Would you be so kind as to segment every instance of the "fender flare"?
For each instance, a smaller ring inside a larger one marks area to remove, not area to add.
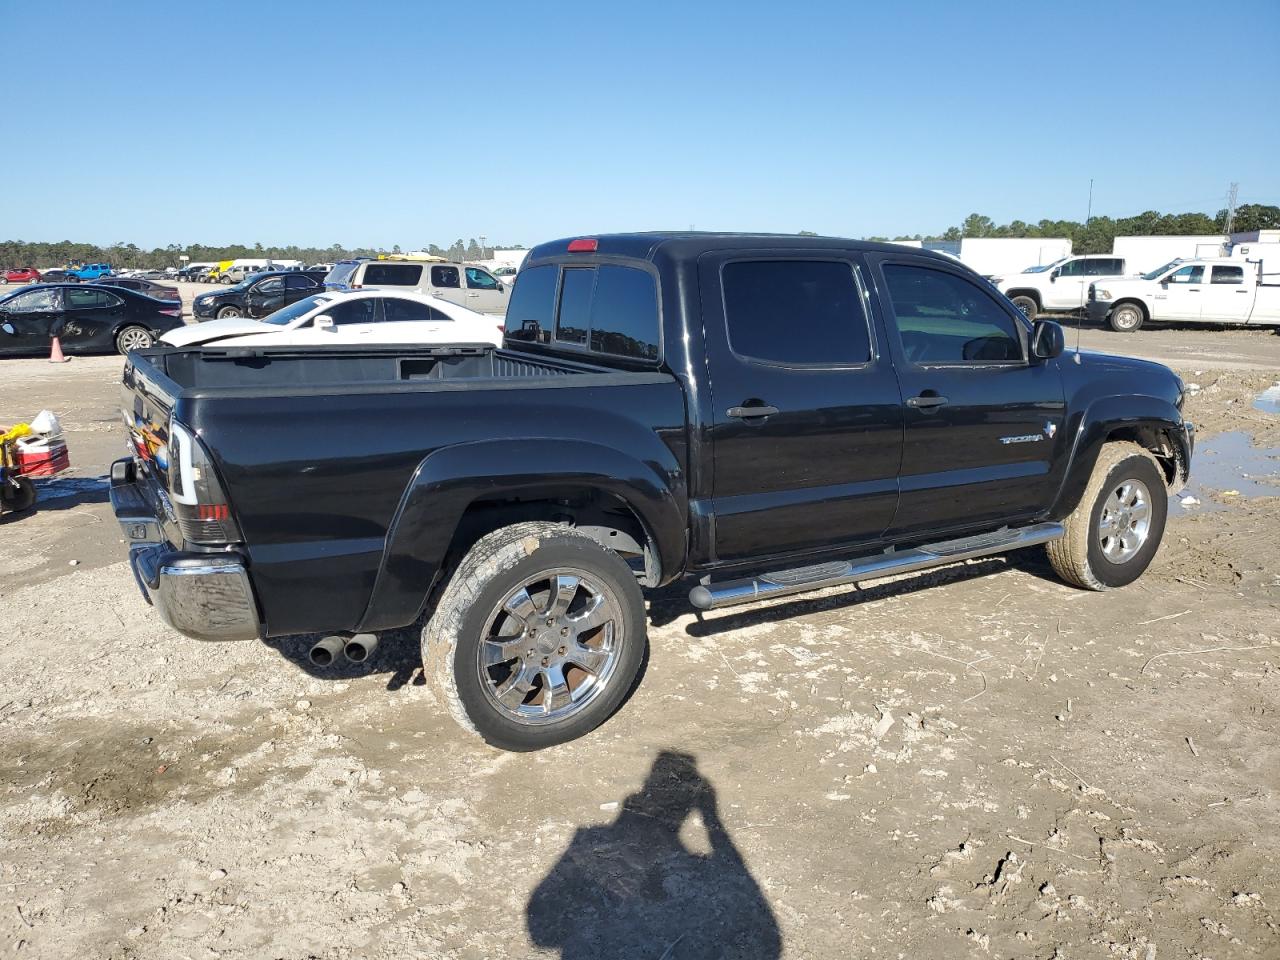
[[[1165,438],[1173,449],[1183,472],[1189,469],[1193,443],[1176,406],[1164,399],[1142,395],[1102,397],[1091,403],[1076,420],[1073,446],[1050,516],[1056,520],[1069,515],[1080,501],[1103,446],[1116,431],[1134,432],[1153,431]]]
[[[534,438],[481,440],[444,447],[426,456],[415,470],[388,529],[382,560],[359,630],[385,630],[413,623],[420,615],[465,511],[474,503],[560,486],[601,489],[629,505],[644,525],[655,550],[663,583],[680,574],[686,558],[688,518],[684,475],[673,455],[662,446],[662,462],[644,461],[609,446],[577,439]]]
[[[1014,297],[1024,295],[1029,296],[1034,299],[1037,305],[1037,309],[1043,309],[1043,297],[1041,291],[1034,287],[1016,287],[1011,288],[1002,295],[1011,301]]]

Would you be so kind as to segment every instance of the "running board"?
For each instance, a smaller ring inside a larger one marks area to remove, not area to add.
[[[853,560],[828,562],[805,567],[782,570],[756,577],[697,586],[690,591],[689,598],[693,606],[701,610],[715,609],[835,586],[907,573],[1048,542],[1064,536],[1064,527],[1058,523],[1047,522],[1016,529],[1005,528],[991,533],[930,544],[899,551],[894,550]]]

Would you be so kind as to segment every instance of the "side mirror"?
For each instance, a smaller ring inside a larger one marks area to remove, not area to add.
[[[0,327],[3,332],[10,335],[16,335],[16,330],[11,323],[5,322]]]
[[[1041,360],[1047,360],[1055,358],[1061,355],[1065,348],[1065,336],[1062,327],[1056,322],[1049,320],[1038,320],[1033,323],[1031,342],[1031,352],[1034,357]]]
[[[1060,269],[1056,269],[1051,272],[1049,278],[1051,282],[1056,282],[1056,280],[1060,275]]]
[[[321,314],[314,319],[314,325],[317,330],[332,332],[336,332],[336,323],[332,317],[325,314]]]

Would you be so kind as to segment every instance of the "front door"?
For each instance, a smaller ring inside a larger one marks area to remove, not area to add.
[[[901,397],[881,331],[868,312],[859,256],[830,250],[804,252],[764,250],[704,254],[698,264],[713,408],[709,436],[713,452],[714,560],[723,562],[817,551],[823,548],[876,540],[891,522],[898,498],[897,479],[903,424]]]
[[[257,282],[244,295],[246,315],[253,318],[261,318],[266,316],[285,305],[285,276],[273,276]]]
[[[900,502],[891,528],[896,536],[930,535],[946,529],[978,528],[1016,522],[1043,511],[1058,481],[1054,469],[1071,442],[1064,427],[1065,403],[1058,362],[1029,360],[1029,329],[1019,313],[962,270],[924,257],[869,255],[874,265],[880,303],[890,330],[890,345],[904,401],[905,434],[900,475]]]
[[[63,287],[38,287],[17,294],[0,305],[0,355],[17,355],[46,353],[50,350],[52,326],[61,318]]]
[[[1162,281],[1160,291],[1152,296],[1155,302],[1153,312],[1155,319],[1192,320],[1201,320],[1205,266],[1198,264],[1184,266],[1168,276]]]
[[[1088,284],[1092,279],[1088,274],[1088,260],[1077,258],[1067,261],[1051,272],[1050,281],[1042,296],[1043,305],[1048,310],[1059,311],[1078,310],[1084,305]]]
[[[457,266],[444,264],[434,264],[430,266],[428,293],[434,296],[466,307],[467,301],[461,283],[461,271]]]
[[[1256,285],[1251,276],[1246,284],[1247,271],[1244,264],[1212,264],[1209,283],[1201,287],[1201,318],[1206,321],[1244,323],[1249,319]]]
[[[463,269],[466,292],[465,305],[476,311],[493,314],[506,314],[507,297],[505,287],[494,277],[482,268],[468,266]]]
[[[292,345],[322,345],[356,344],[372,340],[382,317],[379,297],[359,297],[361,298],[339,300],[323,312],[322,316],[328,316],[334,323],[333,329],[319,329],[313,319],[302,326],[289,331],[286,341]]]

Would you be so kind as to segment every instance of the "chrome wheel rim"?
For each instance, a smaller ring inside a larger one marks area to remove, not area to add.
[[[1099,524],[1098,536],[1103,555],[1112,563],[1121,564],[1130,560],[1143,548],[1150,534],[1151,516],[1151,495],[1146,485],[1141,480],[1131,479],[1122,483],[1110,493],[1104,502]]]
[[[524,726],[561,722],[581,712],[613,681],[621,640],[621,605],[613,592],[584,570],[569,568],[539,575],[509,592],[486,619],[477,661],[479,678],[488,700],[503,716]]]
[[[1030,316],[1030,308],[1027,302],[1019,298],[1019,300],[1015,301],[1015,305],[1025,318]]]
[[[127,330],[121,336],[121,345],[126,352],[137,349],[143,349],[151,345],[151,337],[147,332],[140,330]]]
[[[241,316],[241,313],[239,309],[232,307],[227,308],[219,312],[219,318],[237,318]]]
[[[1115,318],[1116,326],[1125,329],[1129,329],[1136,326],[1138,319],[1138,315],[1136,310],[1132,308],[1122,308],[1117,313]]]

